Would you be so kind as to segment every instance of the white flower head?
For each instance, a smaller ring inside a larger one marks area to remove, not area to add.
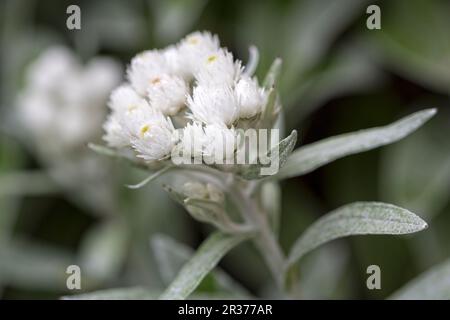
[[[27,71],[27,82],[38,90],[53,90],[60,85],[69,74],[80,71],[81,67],[79,62],[73,53],[67,48],[60,46],[54,46],[43,52],[30,66]]]
[[[86,88],[91,96],[91,97],[95,97],[101,94],[100,98],[104,99],[105,93],[108,93],[122,80],[121,77],[123,70],[116,61],[110,58],[102,57],[95,57],[88,62],[84,71],[82,75],[83,79],[83,83]]]
[[[181,134],[179,142],[177,148],[181,151],[183,156],[190,157],[203,157],[203,147],[206,142],[202,123],[193,122],[188,124],[181,130]]]
[[[111,94],[110,99],[108,105],[113,112],[123,113],[124,112],[129,111],[134,108],[138,105],[141,104],[144,99],[137,94],[130,85],[125,84],[115,89]]]
[[[186,100],[189,90],[187,83],[180,77],[163,74],[162,76],[156,77],[150,82],[147,93],[147,96],[152,107],[161,111],[165,115],[176,115],[186,104]]]
[[[131,146],[137,151],[139,157],[149,161],[162,159],[171,152],[174,145],[173,136],[174,128],[170,119],[165,117],[161,112],[152,108],[144,101],[143,101],[134,108],[126,112],[120,118],[119,123],[129,136]]]
[[[207,163],[211,163],[224,164],[223,160],[232,160],[234,157],[234,153],[236,149],[237,137],[234,128],[230,129],[224,126],[216,125],[206,125],[204,129],[205,135],[204,158]]]
[[[122,148],[126,147],[130,145],[130,139],[128,134],[124,130],[119,121],[117,114],[113,113],[108,116],[106,121],[103,126],[105,133],[103,136],[103,138],[109,146],[117,148]]]
[[[51,47],[40,55],[27,69],[25,86],[19,97],[18,106],[19,118],[34,137],[38,151],[45,156],[65,155],[73,150],[77,149],[82,145],[97,138],[100,133],[99,129],[106,113],[105,105],[110,91],[119,83],[120,75],[120,67],[114,60],[96,57],[85,65],[81,64],[76,57],[69,49],[62,47]]]
[[[181,77],[186,81],[190,81],[193,76],[186,58],[183,56],[181,51],[178,46],[174,45],[170,45],[161,51],[164,58],[166,64],[167,70],[169,74]]]
[[[126,118],[136,109],[140,107],[148,107],[148,106],[144,99],[137,94],[130,85],[121,85],[112,92],[110,98],[108,105],[112,112],[111,112],[103,126],[105,133],[103,138],[111,147],[122,148],[130,145],[130,133],[124,126],[126,122]]]
[[[146,96],[148,88],[151,82],[156,78],[163,74],[170,72],[170,69],[167,63],[167,61],[162,52],[158,50],[149,50],[141,53],[132,59],[131,63],[127,71],[128,80],[129,80],[132,86],[136,91],[136,92],[142,96]]]
[[[188,97],[188,106],[192,113],[194,119],[207,124],[215,124],[231,126],[237,119],[239,115],[238,102],[237,98],[232,88],[228,86],[205,86],[199,85],[194,87],[192,97]]]
[[[223,164],[223,159],[233,159],[236,146],[236,134],[234,129],[228,129],[226,126],[213,124],[211,125],[203,125],[200,123],[193,122],[188,124],[182,131],[180,140],[177,146],[178,150],[181,149],[183,156],[195,157],[202,158],[209,163]]]
[[[180,42],[179,47],[180,54],[185,62],[186,69],[190,71],[191,74],[194,74],[201,66],[203,62],[205,57],[209,56],[210,54],[219,50],[220,46],[219,40],[217,36],[212,34],[208,32],[195,32],[188,35]]]
[[[234,60],[233,55],[225,49],[221,48],[202,57],[200,66],[194,75],[198,84],[201,85],[226,85],[233,86],[236,80],[240,77],[242,70],[241,62],[238,60]]]
[[[257,80],[246,76],[240,79],[236,84],[235,89],[239,105],[239,118],[251,118],[260,113],[267,100],[267,95],[263,88],[259,87]]]

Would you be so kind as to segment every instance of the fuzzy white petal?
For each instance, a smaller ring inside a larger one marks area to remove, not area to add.
[[[133,58],[127,72],[128,79],[136,92],[142,96],[146,95],[148,87],[153,80],[162,74],[168,73],[170,69],[163,54],[157,50],[151,50],[141,53]]]
[[[263,107],[267,100],[267,96],[264,89],[260,88],[256,80],[249,77],[243,77],[236,83],[235,90],[238,100],[240,112],[239,114],[240,118],[250,118],[261,112]]]
[[[241,62],[238,60],[235,61],[232,54],[226,50],[222,48],[202,57],[200,66],[197,70],[194,75],[198,84],[201,85],[208,85],[212,86],[217,85],[224,85],[233,86],[236,80],[240,77],[242,70]]]
[[[237,97],[232,89],[228,86],[201,86],[199,85],[193,89],[193,93],[192,97],[188,97],[188,106],[192,112],[194,119],[207,124],[232,125],[238,117],[239,113]]]
[[[165,74],[154,79],[150,84],[147,93],[151,106],[161,111],[165,115],[176,115],[186,104],[186,99],[189,92],[188,86],[182,78],[177,76],[170,76]]]
[[[205,58],[220,48],[220,44],[217,36],[212,34],[208,32],[195,32],[188,35],[180,42],[179,47],[179,51],[185,62],[184,64],[187,70],[192,74],[196,73],[201,66]]]

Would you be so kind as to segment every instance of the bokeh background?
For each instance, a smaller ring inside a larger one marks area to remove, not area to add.
[[[70,156],[56,159],[45,150],[54,140],[38,140],[19,120],[18,101],[26,88],[28,68],[42,52],[55,45],[67,46],[84,63],[99,55],[115,59],[123,69],[135,54],[146,49],[163,47],[196,30],[208,30],[219,35],[221,43],[246,62],[250,43],[260,49],[260,63],[257,74],[263,75],[275,57],[284,59],[279,87],[284,108],[287,129],[298,129],[298,146],[341,133],[387,124],[403,116],[427,107],[438,107],[438,115],[409,137],[392,145],[339,160],[305,176],[284,181],[281,186],[280,204],[283,211],[281,224],[280,241],[286,250],[309,224],[325,213],[343,204],[360,200],[386,201],[406,208],[416,213],[430,224],[426,231],[409,236],[360,236],[343,239],[320,247],[300,264],[303,298],[383,299],[422,272],[450,257],[450,98],[450,2],[445,0],[413,0],[367,1],[363,0],[243,1],[171,0],[96,1],[4,0],[0,3],[0,290],[0,297],[10,299],[46,299],[74,293],[66,289],[66,267],[71,264],[80,265],[83,277],[81,292],[117,287],[144,286],[158,293],[168,282],[167,263],[174,252],[170,238],[186,245],[185,254],[200,244],[209,229],[191,219],[182,208],[170,200],[156,182],[138,190],[130,190],[123,185],[140,181],[146,174],[123,163],[94,154],[84,145],[75,154],[93,157],[93,167]],[[276,297],[268,282],[268,271],[251,245],[241,245],[225,258],[220,266],[254,295]],[[366,268],[372,264],[380,265],[382,273],[382,290],[368,290]],[[66,9],[72,3],[81,7],[81,30],[68,30]],[[381,7],[381,30],[368,30],[366,9],[372,3]],[[205,295],[214,293],[216,286],[210,278],[197,290]],[[101,142],[101,131],[92,141]],[[68,159],[75,160],[68,169]]]

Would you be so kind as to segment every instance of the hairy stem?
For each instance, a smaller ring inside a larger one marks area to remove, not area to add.
[[[267,218],[262,211],[255,200],[245,195],[242,187],[238,185],[233,185],[230,189],[230,194],[237,206],[238,206],[244,217],[247,220],[257,227],[258,233],[255,239],[255,244],[262,255],[272,274],[272,275],[280,289],[283,289],[284,285],[284,273],[285,257],[268,223]]]

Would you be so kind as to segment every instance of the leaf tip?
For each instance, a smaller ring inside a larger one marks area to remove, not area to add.
[[[425,116],[427,120],[433,117],[437,112],[438,111],[437,108],[427,108],[429,109],[425,109],[422,111]]]

